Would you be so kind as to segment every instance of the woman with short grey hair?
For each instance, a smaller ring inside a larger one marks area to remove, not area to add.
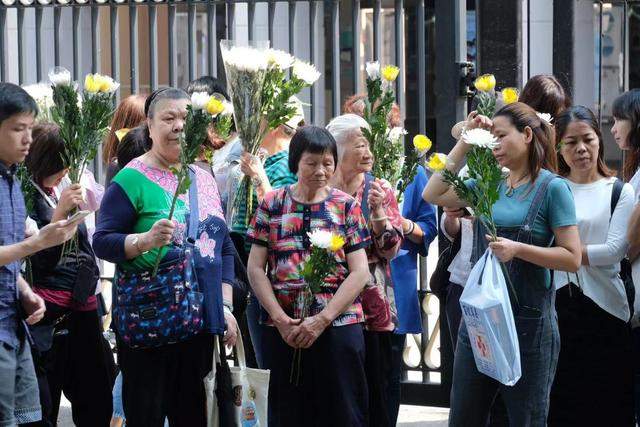
[[[369,417],[371,425],[386,426],[391,424],[386,409],[386,401],[389,392],[388,388],[391,371],[390,357],[393,332],[397,325],[397,314],[390,271],[390,262],[398,252],[403,240],[402,221],[394,190],[388,182],[374,177],[371,173],[374,159],[367,140],[362,134],[361,128],[369,128],[368,123],[361,117],[354,114],[345,114],[334,118],[326,127],[337,142],[338,160],[336,171],[331,181],[332,186],[354,197],[360,203],[374,244],[367,248],[370,278],[361,295],[362,303],[365,316],[365,342],[366,354],[365,369],[369,390]]]

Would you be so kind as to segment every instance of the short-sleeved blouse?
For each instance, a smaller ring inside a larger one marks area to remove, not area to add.
[[[367,247],[370,243],[370,236],[359,205],[352,197],[336,189],[331,189],[330,193],[324,201],[313,204],[303,204],[292,198],[291,187],[287,186],[267,194],[258,208],[248,229],[247,238],[252,244],[260,245],[268,248],[268,273],[276,298],[287,315],[293,318],[301,318],[303,303],[301,296],[304,285],[304,281],[301,274],[304,263],[310,252],[310,243],[307,233],[313,230],[325,230],[340,234],[345,238],[346,245],[334,255],[338,265],[335,271],[327,277],[320,293],[315,294],[315,300],[310,309],[309,315],[314,315],[320,312],[329,302],[349,273],[346,254],[359,249]],[[364,322],[364,317],[360,298],[357,298],[343,313],[334,320],[333,327]],[[271,319],[267,319],[266,324],[272,325]]]

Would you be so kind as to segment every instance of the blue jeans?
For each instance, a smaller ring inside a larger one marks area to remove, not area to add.
[[[251,292],[249,304],[247,305],[246,312],[247,325],[254,351],[257,364],[259,368],[264,368],[263,343],[264,330],[265,326],[260,323],[261,308],[257,299],[253,293]]]

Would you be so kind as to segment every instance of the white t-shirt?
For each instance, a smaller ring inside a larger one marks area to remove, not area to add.
[[[626,237],[627,226],[633,209],[634,201],[633,187],[628,184],[624,185],[614,212],[611,216],[611,198],[615,176],[587,184],[577,184],[567,180],[574,197],[580,238],[582,245],[586,245],[590,265],[582,265],[576,274],[556,270],[553,277],[557,289],[564,286],[570,281],[580,286],[584,294],[592,300],[600,307],[612,315],[624,321],[629,320],[630,312],[623,283],[619,275],[621,261],[627,252],[628,244]]]

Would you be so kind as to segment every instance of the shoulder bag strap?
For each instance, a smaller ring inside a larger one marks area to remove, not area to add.
[[[617,206],[624,184],[620,179],[616,178],[614,182],[611,197],[610,208],[610,212],[612,216]]]
[[[195,242],[197,236],[199,220],[198,198],[197,195],[197,181],[196,174],[192,166],[189,166],[189,176],[191,181],[189,191],[189,204],[190,212],[189,216],[188,233],[188,238],[191,242],[191,243]]]

